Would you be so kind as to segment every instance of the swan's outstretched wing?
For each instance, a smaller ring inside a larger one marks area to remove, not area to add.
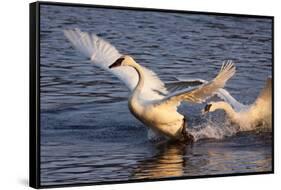
[[[202,85],[198,87],[196,87],[178,92],[173,93],[167,96],[163,99],[157,102],[156,101],[156,106],[162,106],[160,105],[168,106],[172,107],[173,106],[177,107],[180,103],[182,101],[186,101],[194,103],[200,103],[204,102],[207,98],[211,97],[217,90],[223,87],[227,81],[228,80],[235,74],[235,70],[236,70],[234,65],[231,61],[227,61],[229,62],[223,64],[219,73],[213,80]]]
[[[208,81],[201,79],[181,79],[175,78],[177,79],[176,81],[168,82],[165,83],[165,86],[169,93],[174,93],[174,92],[190,88],[201,85],[206,83]]]
[[[171,93],[176,92],[176,91],[190,88],[204,84],[208,83],[209,82],[203,79],[178,79],[177,77],[177,81],[170,82],[165,84],[166,89]],[[236,100],[228,91],[223,88],[219,88],[215,93],[219,98],[227,102],[232,105],[232,106],[235,110],[236,111],[240,111],[244,109],[248,108],[248,106],[241,103]]]
[[[74,47],[87,57],[90,58],[94,65],[99,67],[110,72],[116,76],[125,83],[125,84],[130,90],[134,89],[138,81],[138,74],[133,68],[125,66],[126,67],[120,67],[112,69],[108,69],[108,66],[122,56],[115,47],[106,41],[94,34],[90,34],[86,32],[83,32],[78,29],[72,30],[64,30],[64,34]],[[145,77],[145,85],[142,91],[142,98],[149,100],[160,99],[164,96],[158,94],[167,92],[162,81],[160,80],[154,72],[144,67],[142,67]]]

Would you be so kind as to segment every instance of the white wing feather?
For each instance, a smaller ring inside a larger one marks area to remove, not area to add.
[[[186,91],[188,88],[191,89],[193,87],[208,83],[209,82],[203,79],[195,78],[188,79],[184,78],[175,78],[178,80],[173,82],[165,83],[165,85],[166,87],[169,92],[176,92],[176,91],[185,89]],[[235,111],[240,111],[248,109],[248,105],[245,105],[237,101],[228,91],[223,88],[220,88],[219,90],[214,93],[221,99],[230,104],[231,104]]]
[[[236,70],[234,65],[230,60],[222,65],[221,69],[218,75],[211,81],[203,84],[198,87],[195,87],[191,89],[188,89],[173,93],[167,96],[163,99],[157,102],[156,105],[157,106],[165,105],[164,106],[170,105],[171,107],[173,104],[176,108],[180,103],[182,101],[186,101],[194,103],[201,103],[205,101],[208,98],[214,95],[215,92],[221,88],[223,88],[226,82],[235,74],[235,70]]]
[[[177,81],[166,82],[165,85],[166,89],[170,92],[168,93],[174,93],[174,92],[189,88],[189,89],[196,86],[199,86],[207,82],[207,81],[200,79],[178,79],[177,77]]]
[[[133,90],[137,84],[138,80],[138,74],[133,68],[125,66],[112,69],[107,68],[115,61],[122,56],[115,47],[106,41],[94,34],[90,35],[90,34],[86,32],[81,32],[78,28],[73,30],[64,30],[64,33],[67,38],[77,50],[79,50],[82,54],[91,59],[95,66],[97,66],[110,72],[116,76],[122,81],[124,82],[127,87],[131,90]],[[167,92],[163,83],[157,76],[154,72],[142,66],[143,71],[144,75],[145,81],[144,87],[142,91],[142,98],[146,100],[155,100],[163,98],[161,93],[165,94]]]

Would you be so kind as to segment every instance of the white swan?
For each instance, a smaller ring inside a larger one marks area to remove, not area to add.
[[[224,89],[220,89],[217,95],[225,101],[211,102],[205,106],[203,112],[207,113],[208,112],[213,112],[216,110],[221,109],[225,111],[230,120],[234,123],[239,125],[241,131],[252,130],[261,125],[267,127],[271,127],[272,123],[272,80],[270,76],[266,81],[266,84],[253,104],[249,105],[244,105],[240,103],[234,98]]]
[[[215,91],[224,86],[226,81],[234,75],[235,71],[234,65],[230,62],[222,66],[221,71],[213,81],[205,83],[196,88],[190,88],[169,94],[163,82],[159,79],[155,73],[140,65],[135,62],[132,57],[122,55],[109,43],[93,34],[91,35],[85,32],[81,32],[78,28],[74,30],[65,30],[64,34],[74,46],[78,50],[91,59],[92,62],[97,66],[109,71],[115,75],[126,84],[127,87],[133,92],[129,99],[129,108],[133,115],[151,129],[149,132],[150,138],[154,138],[156,133],[172,139],[187,141],[192,140],[192,136],[185,131],[186,125],[184,116],[177,112],[177,108],[183,100],[196,103],[201,103],[207,98],[213,95]],[[113,69],[109,69],[109,67],[117,67]],[[176,86],[176,84],[172,84],[172,86]]]

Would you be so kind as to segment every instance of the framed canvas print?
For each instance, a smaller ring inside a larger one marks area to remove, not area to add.
[[[35,188],[152,181],[163,180],[273,173],[274,167],[273,78],[274,59],[273,40],[274,17],[267,16],[167,10],[45,2],[30,3],[30,186]]]

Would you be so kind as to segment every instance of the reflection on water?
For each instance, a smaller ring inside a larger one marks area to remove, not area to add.
[[[236,171],[236,173],[253,172],[259,172],[264,171],[265,168],[271,168],[271,151],[269,147],[264,147],[264,143],[269,146],[271,142],[271,134],[256,134],[248,139],[249,134],[243,133],[238,137],[230,138],[222,142],[220,142],[213,140],[205,140],[189,146],[177,143],[168,143],[157,148],[158,152],[153,156],[147,159],[142,160],[138,162],[136,168],[132,171],[132,175],[130,179],[150,179],[172,177],[179,177],[184,175],[189,176],[199,176],[215,174],[230,174]],[[243,146],[236,142],[237,140],[246,141],[244,145],[249,147],[240,148]],[[256,143],[257,140],[263,140],[263,143]],[[265,150],[266,154],[263,154]]]
[[[132,55],[139,63],[153,70],[164,81],[173,81],[175,77],[184,78],[202,78],[206,80],[212,79],[220,67],[223,60],[232,59],[236,64],[238,73],[227,83],[226,88],[240,101],[247,104],[255,100],[267,77],[272,72],[271,27],[271,20],[258,18],[246,18],[184,14],[148,12],[70,7],[42,6],[41,11],[40,49],[41,91],[41,179],[42,185],[85,183],[105,181],[120,181],[132,179],[150,179],[180,176],[194,176],[218,174],[251,172],[271,170],[271,133],[243,133],[234,135],[232,126],[226,126],[224,114],[220,112],[210,114],[206,117],[202,116],[200,111],[205,105],[192,105],[185,103],[179,108],[180,112],[188,117],[188,126],[201,131],[196,135],[201,139],[192,146],[186,146],[175,144],[166,144],[158,145],[148,142],[146,135],[146,128],[130,114],[127,105],[128,92],[122,83],[109,73],[95,67],[78,52],[71,45],[63,35],[62,29],[79,28],[84,31],[93,32],[114,44],[120,52]],[[220,140],[204,139],[207,137],[219,137]]]
[[[152,158],[140,161],[137,164],[137,168],[133,171],[132,176],[133,179],[143,179],[147,178],[151,179],[169,177],[173,177],[182,176],[184,172],[185,163],[184,156],[186,153],[186,145],[178,143],[172,143],[170,144],[162,145],[160,146],[157,154]]]

